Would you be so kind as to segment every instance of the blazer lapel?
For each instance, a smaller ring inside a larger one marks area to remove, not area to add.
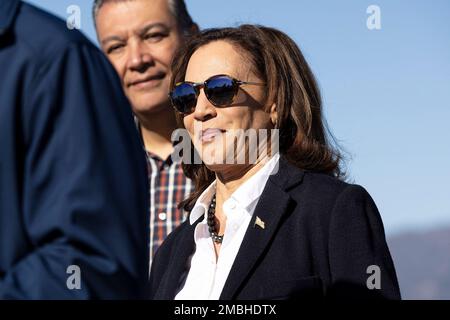
[[[178,286],[182,275],[186,270],[186,265],[190,255],[195,251],[194,231],[197,224],[204,218],[200,217],[193,225],[189,224],[181,236],[179,241],[177,241],[177,246],[171,259],[167,267],[167,272],[165,272],[156,295],[154,299],[159,300],[174,300]]]
[[[264,252],[271,240],[276,234],[277,228],[283,215],[289,212],[288,207],[292,200],[286,191],[292,186],[301,182],[304,172],[291,166],[283,156],[280,160],[278,173],[270,177],[256,207],[240,248],[223,289],[220,298],[222,300],[229,300],[234,299],[239,287],[250,273],[260,257]],[[265,224],[263,229],[261,225],[262,221]],[[256,224],[257,218],[259,219]]]

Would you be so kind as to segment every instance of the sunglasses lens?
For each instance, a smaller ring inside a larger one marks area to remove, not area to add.
[[[223,76],[218,76],[209,79],[206,83],[205,93],[207,97],[214,105],[219,106],[226,106],[231,104],[235,95],[237,91],[238,87],[231,77]]]
[[[171,101],[176,110],[182,113],[187,114],[192,113],[196,105],[197,97],[195,89],[192,84],[188,83],[182,83],[177,85],[174,89],[170,94]]]

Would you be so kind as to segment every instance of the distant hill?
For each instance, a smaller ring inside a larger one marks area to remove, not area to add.
[[[388,243],[395,265],[403,299],[450,299],[450,227],[436,230],[418,233],[409,232],[388,238]]]

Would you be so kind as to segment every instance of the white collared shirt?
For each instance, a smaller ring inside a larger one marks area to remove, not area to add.
[[[238,252],[258,201],[270,175],[278,168],[279,154],[277,153],[257,172],[240,186],[223,205],[223,211],[227,218],[225,231],[217,262],[213,242],[208,230],[207,219],[208,208],[216,189],[216,180],[199,197],[190,214],[190,225],[194,224],[200,217],[204,216],[203,220],[197,224],[194,233],[194,239],[196,247],[195,252],[188,261],[188,269],[182,277],[182,282],[177,291],[176,300],[218,300],[220,296],[227,278]]]

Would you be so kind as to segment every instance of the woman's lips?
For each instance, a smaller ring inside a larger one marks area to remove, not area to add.
[[[208,128],[210,129],[202,130],[200,136],[200,141],[203,142],[208,142],[213,141],[215,137],[225,132],[225,130],[214,128]]]

